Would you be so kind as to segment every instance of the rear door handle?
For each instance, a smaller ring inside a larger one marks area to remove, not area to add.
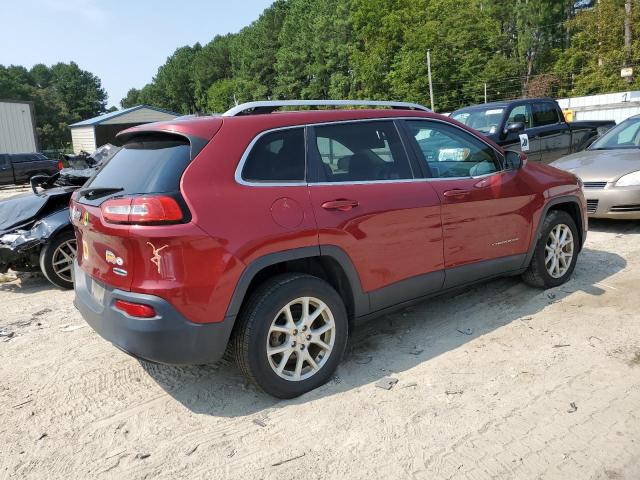
[[[444,191],[443,196],[447,198],[460,198],[468,196],[470,193],[469,191],[460,189],[451,189],[453,190]]]
[[[342,199],[330,201],[324,202],[321,206],[325,209],[330,210],[334,210],[347,211],[359,205],[358,201]]]

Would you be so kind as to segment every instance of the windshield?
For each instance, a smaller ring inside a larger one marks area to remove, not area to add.
[[[634,117],[624,121],[610,130],[597,140],[593,144],[589,149],[593,150],[624,149],[633,148],[640,148],[640,117]]]
[[[453,119],[458,121],[485,134],[492,134],[496,132],[503,118],[504,108],[476,108],[472,109],[455,111],[451,116]]]

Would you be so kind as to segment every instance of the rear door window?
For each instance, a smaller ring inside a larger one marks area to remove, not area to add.
[[[492,148],[478,139],[456,127],[438,122],[418,120],[414,121],[406,121],[410,134],[415,140],[433,178],[450,178],[473,177],[490,174],[501,170],[501,166]]]
[[[300,182],[305,181],[305,141],[304,128],[291,128],[271,132],[260,137],[254,145],[248,155],[242,170],[242,179],[251,182],[271,182],[275,183]]]
[[[119,188],[119,194],[171,193],[178,192],[181,176],[191,160],[190,144],[187,139],[179,136],[162,134],[135,137],[126,143],[121,150],[108,161],[103,166],[86,184],[84,188]]]
[[[393,121],[373,121],[365,122],[339,123],[315,127],[316,146],[321,162],[320,181],[331,182],[379,181],[389,181],[413,178],[408,159]]]
[[[15,163],[23,163],[31,160],[28,154],[16,154],[11,156],[12,162]]]
[[[559,122],[558,112],[554,105],[548,102],[544,102],[540,103],[532,103],[532,112],[534,127],[555,124]]]
[[[506,126],[512,123],[516,123],[520,122],[524,124],[526,128],[531,128],[532,124],[531,111],[529,105],[524,104],[514,107],[511,111],[505,125]]]

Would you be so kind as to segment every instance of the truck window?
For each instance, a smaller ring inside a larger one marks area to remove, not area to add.
[[[533,118],[534,127],[555,124],[559,122],[558,112],[554,104],[547,102],[542,103],[536,103],[532,104]]]
[[[470,109],[463,109],[452,113],[451,118],[473,128],[485,134],[491,134],[495,133],[502,120],[504,113],[504,108],[489,107],[483,108],[474,107]]]
[[[532,122],[530,109],[528,105],[520,105],[513,108],[510,113],[505,125],[509,125],[511,123],[515,123],[520,122],[524,124],[526,128],[532,128]]]
[[[31,154],[17,154],[12,156],[12,162],[15,163],[22,163],[29,162],[34,160]]]

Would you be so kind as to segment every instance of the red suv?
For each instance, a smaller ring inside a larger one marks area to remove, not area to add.
[[[268,393],[283,398],[295,397],[326,382],[339,364],[352,328],[361,320],[492,277],[522,274],[527,283],[544,288],[560,285],[570,277],[587,233],[586,207],[579,180],[574,175],[543,165],[528,163],[520,153],[507,152],[460,123],[413,104],[385,102],[280,101],[243,104],[220,116],[186,118],[135,127],[118,135],[124,147],[72,198],[72,218],[79,248],[74,270],[77,309],[98,333],[126,352],[150,361],[172,364],[203,364],[218,360],[228,348],[244,374]],[[281,106],[386,106],[390,108],[277,111]]]

